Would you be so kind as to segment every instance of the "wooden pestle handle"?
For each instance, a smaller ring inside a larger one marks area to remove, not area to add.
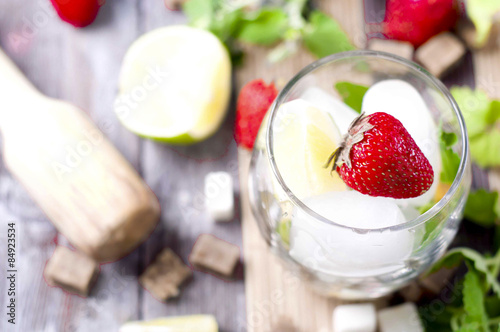
[[[38,91],[28,79],[24,75],[21,71],[5,53],[1,48],[0,50],[0,93],[2,94],[2,98],[14,99],[18,97],[26,97],[26,94],[30,93],[40,95]]]
[[[57,228],[75,247],[102,262],[115,260],[125,255],[142,242],[153,230],[159,218],[160,209],[158,200],[127,161],[83,112],[71,104],[42,96],[5,55],[0,50],[0,126],[3,136],[5,164],[14,176],[19,180]]]

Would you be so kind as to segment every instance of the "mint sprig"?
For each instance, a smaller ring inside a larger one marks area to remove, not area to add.
[[[451,184],[454,180],[458,171],[461,159],[458,155],[452,148],[458,140],[455,133],[451,133],[445,132],[441,127],[440,132],[440,151],[442,163],[442,170],[440,176],[440,181],[447,184]]]
[[[498,214],[498,207],[499,203],[498,198],[499,197],[498,192],[489,192],[483,189],[479,189],[479,190],[471,192],[468,197],[468,199],[465,206],[464,213],[465,218],[480,225],[484,227],[492,227],[500,216]]]
[[[490,99],[485,92],[478,90],[473,90],[467,87],[453,87],[450,91],[457,102],[462,112],[468,130],[472,160],[482,167],[493,167],[500,166],[500,136],[500,101]]]
[[[259,8],[251,8],[247,2],[229,2],[225,0],[189,0],[182,6],[191,26],[211,31],[226,45],[233,56],[238,56],[241,52],[240,43],[268,46],[278,44],[271,52],[268,59],[272,62],[279,61],[292,54],[298,49],[298,45],[303,44],[313,54],[317,57],[322,57],[342,51],[351,50],[355,48],[336,20],[319,11],[314,11],[308,14],[306,10],[306,0],[285,0],[277,1],[275,6],[263,6]]]
[[[428,310],[425,306],[420,309],[421,316],[427,331],[476,331],[483,332],[496,331],[500,322],[500,317],[496,316],[500,311],[500,286],[498,282],[498,278],[500,270],[500,251],[493,257],[485,257],[478,252],[469,248],[457,248],[450,251],[435,264],[428,273],[431,274],[444,267],[449,268],[456,267],[463,263],[467,266],[467,272],[464,279],[455,283],[455,289],[454,294],[459,293],[461,296],[461,301],[456,301],[445,306],[443,312],[438,315],[429,315]]]
[[[362,104],[363,98],[369,87],[362,85],[356,84],[349,82],[338,82],[335,84],[335,88],[343,99],[344,103],[351,107],[354,110],[360,114],[362,110]]]

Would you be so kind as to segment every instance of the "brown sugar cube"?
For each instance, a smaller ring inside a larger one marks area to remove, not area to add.
[[[190,256],[190,262],[195,266],[199,268],[209,270],[221,275],[229,277],[232,276],[235,267],[239,260],[240,252],[239,248],[235,245],[226,242],[208,234],[204,234],[199,237],[194,246]]]
[[[418,48],[415,54],[416,60],[420,63],[432,74],[437,77],[441,77],[457,64],[465,54],[466,50],[464,44],[459,39],[449,32],[445,32],[434,37]]]
[[[61,288],[71,293],[75,293],[82,296],[87,296],[92,285],[98,274],[98,263],[89,257],[79,252],[73,251],[66,247],[62,246],[58,246],[46,266],[44,272],[45,279],[49,285]]]
[[[277,324],[276,322],[273,326],[272,332],[298,332],[298,330],[293,324],[290,318],[284,317],[283,316],[278,319]]]
[[[408,60],[412,60],[414,49],[413,45],[408,42],[392,40],[387,40],[375,38],[369,41],[368,48],[369,50],[386,52],[391,53],[404,58]]]
[[[489,47],[493,48],[497,46],[499,36],[500,28],[500,23],[493,24],[491,29],[489,35],[483,44],[479,44],[477,41],[477,34],[476,30],[474,26],[471,22],[467,21],[461,21],[458,25],[457,29],[457,33],[460,38],[464,41],[467,46],[472,49],[479,49],[485,47]],[[499,17],[500,19],[500,11],[499,13]]]
[[[418,302],[423,297],[424,293],[424,292],[421,287],[418,283],[414,281],[400,290],[399,289],[399,294],[408,302]]]
[[[476,41],[476,30],[474,26],[471,22],[460,22],[457,28],[457,33],[458,35],[462,40],[469,48],[474,49],[479,48],[479,46]]]
[[[166,248],[156,257],[154,262],[143,272],[139,279],[140,284],[147,290],[157,299],[161,301],[165,301],[171,297],[175,297],[179,295],[179,288],[184,281],[192,275],[191,269],[183,263],[181,259],[170,249]]]
[[[435,294],[439,294],[443,288],[452,286],[451,278],[452,278],[456,271],[456,268],[452,269],[445,268],[441,268],[440,270],[428,276],[423,276],[418,279],[419,284],[425,289],[430,291]]]

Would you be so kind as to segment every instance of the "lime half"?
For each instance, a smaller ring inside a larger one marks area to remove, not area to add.
[[[119,94],[115,103],[115,111],[122,124],[131,131],[143,137],[174,144],[188,144],[203,140],[213,134],[221,124],[227,109],[231,88],[231,64],[227,50],[219,40],[210,32],[185,26],[170,26],[152,31],[142,36],[130,47],[123,61],[119,85]]]
[[[275,159],[277,167],[285,183],[296,196],[301,199],[332,191],[346,190],[346,186],[336,172],[332,172],[324,166],[328,159],[338,146],[340,139],[340,133],[329,113],[322,111],[303,100],[297,99],[282,105],[278,114],[279,118],[273,130]]]
[[[183,316],[167,318],[163,318],[142,322],[133,322],[127,323],[120,328],[119,332],[195,332],[218,332],[218,325],[214,317],[210,315],[195,315],[191,316]]]

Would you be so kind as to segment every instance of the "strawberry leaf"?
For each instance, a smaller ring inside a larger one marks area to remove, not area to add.
[[[483,189],[478,190],[470,193],[467,201],[465,206],[464,213],[465,218],[478,224],[484,227],[490,227],[494,226],[496,219],[497,221],[498,216],[495,210],[497,206],[498,202],[498,192],[489,192]]]
[[[343,99],[344,103],[351,107],[354,110],[360,114],[362,110],[362,101],[364,96],[368,89],[367,86],[360,85],[348,82],[339,82],[335,84],[335,88]]]
[[[304,43],[311,53],[320,58],[336,53],[355,49],[345,32],[343,31],[338,22],[329,16],[319,11],[313,11],[310,16],[310,22],[305,28],[303,37]]]

